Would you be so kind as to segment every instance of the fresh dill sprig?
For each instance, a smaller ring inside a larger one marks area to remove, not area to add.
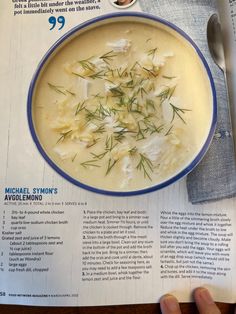
[[[127,107],[128,112],[131,112],[133,110],[133,106],[137,105],[137,100],[136,95],[132,95],[134,96],[128,98]]]
[[[62,133],[60,133],[61,136],[56,143],[57,144],[62,141],[63,141],[67,138],[70,133],[71,135],[72,130],[69,130],[69,131]]]
[[[85,76],[82,75],[78,73],[74,72],[72,72],[72,74],[77,76],[83,79],[85,79]]]
[[[170,80],[176,78],[176,76],[172,76],[162,75],[162,79],[163,78]]]
[[[117,67],[117,73],[119,78],[127,77],[128,75],[128,71],[127,73],[128,68],[126,68],[122,71],[121,67],[119,70]]]
[[[73,96],[76,96],[76,93],[69,91],[71,90],[66,90],[66,92]]]
[[[134,83],[134,79],[132,79],[130,80],[123,85],[124,88],[134,88],[135,87]]]
[[[101,124],[98,128],[93,131],[93,133],[102,134],[105,132],[106,132],[105,125],[105,123]]]
[[[142,98],[143,98],[146,93],[147,96],[147,93],[145,89],[143,88],[145,87],[139,87],[135,94],[138,95],[140,94]]]
[[[94,160],[90,160],[80,163],[80,165],[87,169],[89,167],[95,167],[97,168],[102,167],[96,163],[98,161],[96,160],[92,159]]]
[[[130,111],[130,112],[138,114],[145,118],[146,117],[145,113],[138,109],[139,108],[135,109],[137,108],[132,108]]]
[[[122,87],[117,86],[119,87],[114,87],[109,89],[109,90],[112,94],[114,97],[119,97],[124,95],[124,91],[120,88]]]
[[[101,138],[97,138],[93,139],[92,143],[87,146],[87,148],[91,148],[91,147],[95,146],[100,139]]]
[[[149,133],[150,133],[150,135],[154,134],[155,133],[159,133],[163,130],[164,126],[163,124],[157,127],[154,123],[150,122],[146,119],[144,119],[143,122],[145,124],[146,128],[142,130],[144,131],[142,132]]]
[[[118,161],[118,158],[117,160],[113,160],[110,158],[108,162],[107,171],[106,169],[106,174],[104,175],[108,175],[112,169]]]
[[[150,99],[146,99],[146,108],[148,109],[151,108],[154,112],[155,110],[155,102],[154,101]]]
[[[156,78],[157,77],[159,73],[155,71],[155,70],[154,66],[152,69],[145,68],[147,67],[142,67],[144,71],[145,71],[152,76]]]
[[[144,177],[144,178],[148,178],[151,182],[152,180],[150,173],[151,172],[152,174],[153,170],[153,164],[151,160],[142,154],[141,153],[139,154],[140,158],[138,165],[137,163],[136,169],[140,171],[143,171]]]
[[[170,99],[173,95],[177,86],[174,86],[174,87],[170,89],[170,91],[168,99]]]
[[[161,98],[161,101],[167,99],[169,95],[170,91],[170,87],[166,87],[164,90],[159,93],[156,97]]]
[[[92,95],[91,96],[95,98],[93,99],[101,99],[99,100],[104,99],[104,96],[100,95],[100,93],[96,93],[98,94]]]
[[[94,72],[95,68],[96,68],[94,64],[89,60],[94,57],[90,57],[90,58],[83,60],[78,61],[78,62],[84,70],[88,70],[92,72]]]
[[[148,56],[151,56],[153,60],[157,52],[158,48],[153,48],[155,49],[151,49],[147,52]]]
[[[83,103],[78,103],[77,108],[76,106],[75,116],[80,112],[85,109],[85,101],[81,102]]]
[[[114,138],[111,134],[111,136],[107,136],[105,144],[105,147],[107,151],[112,151],[118,144],[119,143],[114,143]]]
[[[106,63],[108,63],[114,59],[117,55],[115,54],[113,50],[111,51],[110,51],[106,53],[99,57],[101,59]]]
[[[85,109],[86,113],[85,118],[87,121],[87,122],[91,122],[92,120],[96,120],[100,121],[104,120],[102,118],[99,114],[99,112],[98,107],[95,111],[91,111],[86,108]]]
[[[186,114],[184,113],[192,110],[180,108],[176,106],[174,106],[171,102],[170,104],[171,108],[172,106],[173,114],[171,122],[172,123],[175,118],[176,115],[181,119],[184,124],[186,124],[186,122],[183,118],[181,114]]]
[[[134,71],[137,66],[141,68],[142,68],[142,67],[138,61],[136,61],[133,66],[132,66],[130,70],[130,74],[131,78],[133,78],[132,76],[132,74],[133,76],[132,71]]]
[[[109,107],[108,109],[103,106],[102,103],[99,103],[99,105],[98,112],[100,117],[103,118],[108,117],[106,116],[111,116],[111,111]]]
[[[107,65],[107,70],[104,74],[107,78],[107,76],[111,76],[113,79],[115,76],[115,74],[113,73],[116,71],[108,66]]]
[[[59,86],[52,84],[48,82],[48,86],[53,90],[58,93],[62,94],[66,96],[66,92],[64,91],[64,87],[63,86]]]
[[[168,130],[165,135],[166,136],[171,135],[171,131],[173,128],[173,124]]]
[[[71,160],[73,162],[74,162],[77,156],[77,153],[76,153]]]
[[[116,131],[112,134],[114,134],[114,139],[120,143],[121,143],[124,138],[125,138],[125,134],[130,133],[134,133],[134,132],[129,130],[125,127],[117,126],[117,128],[121,128],[120,130]]]
[[[171,87],[166,87],[163,91],[159,93],[156,97],[160,98],[162,104],[165,101],[163,100],[170,99],[173,95],[175,91],[176,87],[175,85],[174,87],[170,88]]]
[[[108,152],[107,150],[105,151],[104,152],[99,154],[91,153],[91,154],[93,157],[93,159],[98,160],[99,160],[103,159]]]
[[[138,131],[136,136],[136,140],[138,141],[142,140],[146,138],[144,134],[143,130],[140,125],[140,122],[138,122]]]
[[[131,156],[135,155],[136,154],[138,150],[137,147],[134,147],[128,151]]]
[[[88,76],[89,78],[96,79],[103,79],[104,77],[104,71],[102,70],[97,72],[96,72]]]

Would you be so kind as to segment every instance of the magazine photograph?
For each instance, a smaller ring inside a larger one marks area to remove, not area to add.
[[[1,146],[0,197],[0,313],[137,313],[160,313],[165,314],[196,313],[205,314],[234,313],[236,301],[236,52],[236,0],[0,0],[0,95],[0,140]]]

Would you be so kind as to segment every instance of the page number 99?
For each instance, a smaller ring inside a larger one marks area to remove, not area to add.
[[[64,27],[65,23],[65,19],[64,16],[60,16],[57,18],[53,16],[52,16],[48,18],[49,23],[53,26],[51,26],[50,30],[52,30],[57,26],[55,25],[59,24],[58,30],[60,30]]]

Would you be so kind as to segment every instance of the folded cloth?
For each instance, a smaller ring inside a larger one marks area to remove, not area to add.
[[[189,201],[195,204],[219,200],[236,196],[236,166],[230,120],[226,85],[224,75],[211,58],[207,43],[206,33],[207,23],[210,17],[213,13],[217,12],[215,0],[138,0],[143,11],[154,14],[175,24],[181,28],[193,39],[200,49],[205,57],[210,67],[214,80],[217,94],[218,110],[218,118],[216,132],[209,150],[201,162],[187,177],[187,186]]]

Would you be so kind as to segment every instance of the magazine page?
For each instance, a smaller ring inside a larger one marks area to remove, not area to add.
[[[236,129],[236,124],[235,120],[236,114],[236,69],[235,61],[236,49],[236,1],[218,1],[217,5],[218,5],[219,14],[222,28],[223,39],[225,59],[226,65],[226,70],[228,86],[230,102],[231,111],[232,111],[231,115],[232,123],[234,127],[234,137],[236,137],[235,131]]]
[[[197,45],[206,44],[206,38],[196,38],[179,17],[179,22],[163,11],[144,13],[148,11],[147,2],[134,0],[123,7],[117,2],[104,0],[80,1],[2,0],[0,6],[0,34],[1,48],[0,71],[1,116],[0,131],[1,154],[0,191],[1,198],[0,209],[0,303],[48,306],[84,306],[156,303],[164,293],[172,293],[182,302],[191,302],[193,289],[200,286],[207,287],[217,302],[235,303],[236,257],[235,253],[236,201],[232,194],[223,197],[219,190],[217,201],[201,204],[191,204],[186,186],[186,175],[201,159],[212,141],[220,139],[218,135],[213,138],[215,117],[213,83],[207,64],[195,44],[179,27],[195,40]],[[185,132],[194,136],[190,141],[198,146],[198,153],[192,153],[191,162],[183,160],[191,151],[192,144],[181,151],[182,144],[175,132]],[[183,106],[201,99],[208,109]],[[178,104],[180,89],[178,83],[186,93],[185,104]],[[181,11],[177,4],[169,7],[169,11],[178,16]],[[173,70],[174,59],[184,55],[184,67],[179,62]],[[191,1],[195,10],[201,10],[196,1]],[[182,165],[176,174],[174,167],[180,161]],[[159,114],[157,122],[156,114],[165,106],[166,112]],[[155,179],[160,173],[164,176],[170,171],[164,179]],[[156,82],[160,76],[162,83],[157,87]],[[207,91],[203,95],[198,91],[202,88]],[[192,132],[193,126],[198,126],[197,132]],[[169,146],[166,152],[162,143]],[[189,76],[192,70],[196,75]],[[88,148],[89,156],[84,153]],[[187,78],[182,82],[181,76]]]

